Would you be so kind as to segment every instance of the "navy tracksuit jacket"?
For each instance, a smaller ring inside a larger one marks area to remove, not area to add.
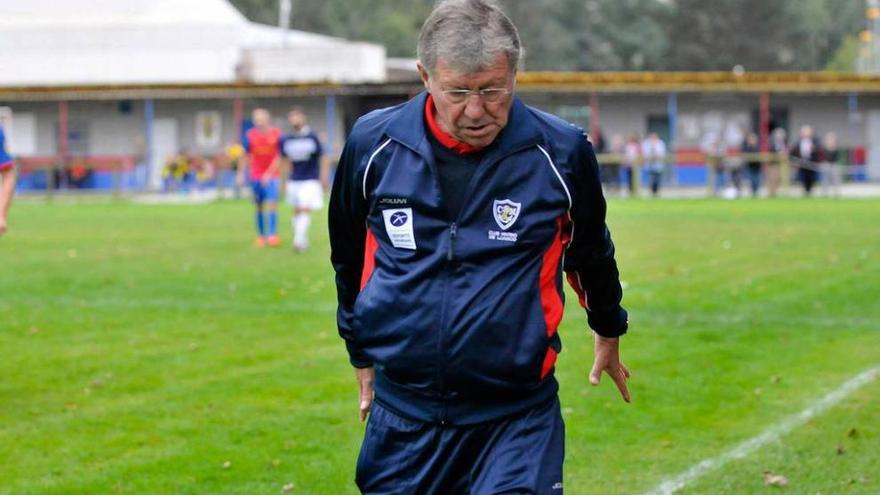
[[[561,345],[557,329],[563,313],[563,269],[587,311],[589,325],[602,336],[617,337],[627,330],[627,314],[620,305],[622,295],[611,236],[605,224],[606,208],[600,185],[597,163],[591,145],[579,129],[555,117],[531,108],[514,97],[507,125],[487,150],[465,192],[467,199],[457,218],[447,218],[423,118],[426,92],[401,105],[372,112],[357,121],[343,151],[332,190],[329,214],[330,237],[338,294],[338,327],[355,367],[376,367],[376,401],[405,417],[429,423],[466,425],[499,419],[554,400],[558,386],[552,370]]]

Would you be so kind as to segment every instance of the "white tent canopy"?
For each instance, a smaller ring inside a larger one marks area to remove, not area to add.
[[[0,86],[31,85],[174,83],[189,82],[223,83],[242,78],[256,82],[382,82],[385,77],[385,51],[381,45],[361,43],[299,31],[287,31],[250,22],[225,0],[27,0],[0,0]]]

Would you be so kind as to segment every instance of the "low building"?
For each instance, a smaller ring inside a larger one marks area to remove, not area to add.
[[[159,172],[167,156],[182,150],[202,155],[220,154],[229,143],[237,142],[253,106],[272,108],[283,125],[283,116],[292,104],[302,105],[328,140],[335,141],[345,128],[341,110],[334,107],[331,88],[343,84],[383,83],[387,77],[385,49],[381,45],[357,42],[322,35],[251,23],[226,0],[34,0],[27,2],[0,0],[0,113],[4,114],[10,150],[23,164],[22,188],[45,186],[39,175],[29,181],[30,168],[82,160],[99,165],[93,186],[108,186],[109,174],[104,173],[111,164],[139,165],[133,180],[156,188],[159,184]],[[319,97],[308,90],[288,90],[297,84],[320,85]]]
[[[34,0],[26,3],[0,0],[0,113],[6,113],[10,150],[22,164],[21,188],[46,188],[50,177],[44,168],[82,164],[95,170],[87,187],[158,188],[165,160],[181,150],[203,157],[221,156],[228,146],[239,141],[253,107],[268,107],[282,128],[288,108],[302,106],[332,154],[338,153],[348,131],[358,117],[372,109],[402,102],[423,89],[412,59],[387,59],[381,46],[250,23],[225,0],[195,0],[177,3],[164,0]],[[677,154],[671,180],[681,184],[700,184],[706,181],[706,167],[699,154],[709,136],[717,136],[729,147],[735,147],[745,132],[756,131],[766,147],[771,129],[784,128],[791,138],[801,125],[813,125],[819,134],[835,132],[851,163],[865,163],[858,176],[880,181],[880,76],[828,73],[533,73],[526,71],[518,75],[517,93],[530,104],[559,115],[612,143],[626,136],[657,132]],[[125,177],[109,172],[121,166]]]

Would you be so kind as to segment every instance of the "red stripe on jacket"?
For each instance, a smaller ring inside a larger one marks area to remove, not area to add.
[[[585,309],[589,309],[589,305],[585,289],[583,287],[578,273],[574,272],[568,272],[566,277],[570,285],[574,290],[577,294],[580,306]]]
[[[563,253],[570,239],[568,222],[563,216],[557,220],[557,231],[553,242],[543,256],[539,279],[540,298],[548,337],[554,337],[563,315],[563,302],[557,284],[557,278]],[[554,349],[548,347],[542,367],[541,378],[546,377],[552,369],[556,361],[557,353]]]
[[[369,228],[367,230],[365,242],[363,267],[360,284],[360,290],[363,290],[374,270],[375,264],[375,254],[379,245]]]
[[[575,273],[567,273],[567,279],[570,285],[575,291],[578,296],[579,303],[584,309],[589,309],[586,293],[581,284],[577,274]]]

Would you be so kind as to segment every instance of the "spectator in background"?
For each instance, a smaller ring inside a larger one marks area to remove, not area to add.
[[[746,156],[744,159],[750,185],[752,197],[757,197],[761,186],[762,162],[755,156]],[[757,155],[760,151],[759,137],[753,132],[749,132],[746,137],[743,143],[741,150],[744,155]]]
[[[91,176],[91,170],[83,157],[78,157],[73,159],[65,171],[67,183],[71,188],[81,189],[86,187]]]
[[[596,133],[588,137],[589,140],[593,146],[594,152],[597,154],[605,153],[607,150],[606,142],[600,128],[596,127]]]
[[[241,162],[245,154],[244,147],[238,143],[233,143],[225,148],[226,160],[227,160],[229,169],[233,172],[234,176],[238,176],[239,169],[242,168]],[[241,196],[241,189],[239,181],[234,181],[233,191],[234,197],[238,200]]]
[[[709,173],[710,181],[714,180],[714,184],[710,184],[717,195],[726,183],[726,169],[724,165],[724,156],[726,152],[722,135],[718,130],[710,129],[703,135],[700,145],[700,149],[705,155],[707,170]]]
[[[651,192],[654,197],[658,197],[663,173],[665,167],[665,161],[667,152],[665,143],[659,137],[657,133],[650,133],[641,146],[641,151],[645,168],[648,172]]]
[[[780,184],[780,167],[779,160],[788,154],[787,137],[787,133],[784,128],[778,127],[773,130],[771,135],[770,150],[777,155],[777,159],[771,160],[765,168],[765,182],[769,197],[775,197]]]
[[[162,174],[165,192],[177,191],[179,189],[184,191],[188,191],[189,181],[191,174],[192,163],[187,149],[183,148],[178,153],[169,157],[163,168]]]
[[[8,228],[8,215],[15,189],[16,181],[14,158],[6,151],[5,141],[4,120],[0,117],[0,236],[4,235]]]
[[[607,144],[601,131],[597,126],[594,133],[587,136],[588,141],[592,144],[594,152],[597,156],[607,152]],[[611,186],[614,180],[611,175],[610,168],[611,164],[602,163],[601,159],[599,163],[600,167],[600,180],[604,188]]]
[[[602,164],[604,172],[607,172],[609,192],[619,193],[622,181],[621,176],[621,161],[616,158],[607,163]],[[622,156],[624,153],[625,143],[622,134],[614,134],[610,140],[609,148],[607,151],[613,155]]]
[[[722,151],[724,158],[722,162],[726,173],[730,180],[730,182],[724,192],[724,196],[729,199],[734,199],[740,196],[742,187],[743,167],[744,165],[741,158],[732,151],[741,149],[745,139],[742,127],[734,122],[729,122],[725,130]]]
[[[822,193],[827,196],[840,197],[840,189],[842,173],[842,169],[845,165],[840,165],[840,152],[837,141],[837,135],[833,132],[829,132],[824,136],[823,143],[823,157],[821,169],[822,177]]]
[[[639,168],[641,163],[641,146],[639,136],[633,132],[629,137],[625,145],[624,144],[622,171],[625,178],[626,188],[631,196],[635,196],[639,193],[636,188],[636,176],[639,172]]]
[[[801,126],[799,139],[794,143],[789,152],[790,156],[795,159],[793,161],[798,168],[798,176],[804,188],[804,192],[805,196],[810,196],[818,176],[818,167],[821,161],[822,154],[820,145],[814,134],[813,128],[808,125]]]
[[[215,178],[215,165],[212,159],[202,157],[193,157],[192,164],[197,191],[200,193],[206,190],[209,184],[209,182]]]

